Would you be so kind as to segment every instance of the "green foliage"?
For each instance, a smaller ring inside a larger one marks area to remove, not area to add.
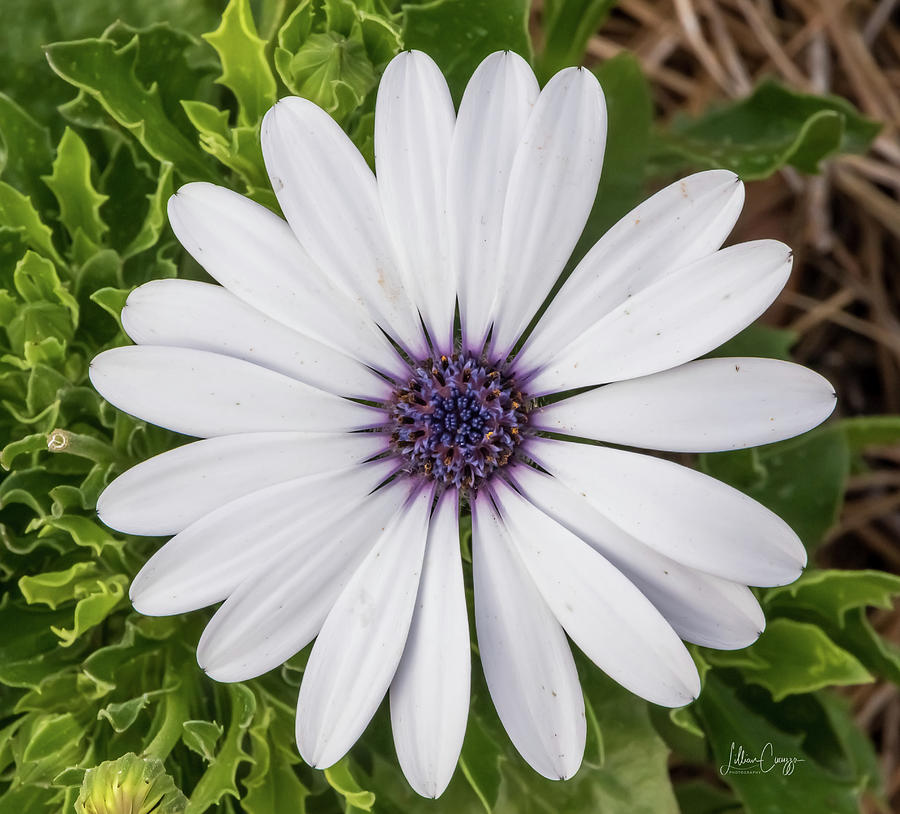
[[[138,77],[143,62],[150,58],[161,60],[166,72],[172,68],[165,64],[165,54],[171,54],[183,62],[185,49],[191,42],[185,35],[163,26],[141,31],[135,31],[127,43],[121,44],[108,31],[100,38],[48,45],[45,50],[50,65],[59,76],[97,101],[112,118],[135,137],[153,158],[173,163],[186,179],[207,181],[213,177],[199,150],[169,117],[158,81],[147,83]]]
[[[130,289],[149,279],[202,273],[183,255],[166,223],[166,200],[181,183],[199,178],[221,183],[276,209],[258,144],[260,119],[276,96],[297,92],[328,109],[372,161],[373,99],[383,67],[402,48],[424,49],[445,69],[457,100],[478,61],[500,47],[531,56],[525,0],[436,0],[406,4],[376,0],[286,0],[67,4],[41,0],[16,8],[7,15],[9,47],[0,58],[0,575],[0,814],[53,811],[111,814],[111,790],[138,812],[253,814],[348,811],[525,814],[532,811],[603,812],[769,812],[778,800],[793,810],[854,811],[862,789],[878,790],[877,762],[846,708],[824,688],[882,677],[900,683],[900,654],[868,624],[867,608],[888,606],[900,592],[900,580],[879,572],[809,571],[794,585],[762,592],[769,627],[755,646],[733,653],[695,651],[706,685],[698,704],[670,713],[650,708],[580,659],[589,731],[585,765],[564,785],[541,778],[523,763],[500,725],[475,662],[472,707],[460,768],[440,802],[422,800],[411,791],[397,765],[384,708],[350,756],[323,773],[301,764],[293,738],[296,694],[307,652],[260,679],[237,685],[216,685],[196,667],[194,652],[206,613],[165,620],[141,617],[130,610],[126,586],[160,541],[119,535],[101,526],[94,511],[98,495],[117,473],[183,440],[111,409],[87,383],[88,361],[101,350],[126,343],[118,317]],[[645,179],[662,164],[737,165],[747,177],[760,177],[787,163],[810,171],[827,154],[865,149],[875,130],[843,101],[804,96],[764,83],[750,99],[674,127],[653,145],[651,94],[635,58],[625,53],[595,68],[610,108],[606,169],[577,257],[645,194]],[[900,442],[900,419],[884,416],[838,421],[798,439],[750,451],[701,456],[700,467],[762,501],[791,522],[812,551],[824,538],[841,508],[847,474],[863,468],[866,448]],[[805,761],[786,779],[724,775],[732,794],[702,783],[672,785],[668,769],[670,752],[714,770],[726,760],[732,740],[757,751],[767,742]],[[611,5],[603,0],[550,0],[543,5],[546,38],[535,63],[542,78],[582,59],[586,40]],[[717,352],[788,358],[792,335],[754,325]]]
[[[276,99],[276,84],[265,55],[266,43],[257,34],[250,8],[249,0],[231,0],[222,17],[221,25],[215,32],[204,35],[204,39],[214,47],[222,64],[222,74],[216,81],[228,88],[234,93],[238,103],[240,125],[251,125],[256,124]]]
[[[445,74],[455,101],[459,102],[468,79],[482,59],[496,50],[513,50],[529,60],[532,52],[528,31],[529,3],[525,0],[432,0],[421,4],[404,6],[404,13],[402,34],[404,47],[421,50],[432,56]]]
[[[544,36],[543,50],[536,60],[538,77],[544,83],[556,72],[566,67],[580,63],[588,41],[615,5],[616,0],[548,0],[542,6],[542,25]]]
[[[696,120],[679,119],[659,136],[660,160],[676,162],[699,168],[729,168],[746,180],[764,178],[788,164],[806,173],[816,173],[822,160],[836,153],[865,153],[880,128],[880,124],[862,116],[845,99],[797,93],[769,79],[759,84],[749,97],[705,114]]]
[[[399,52],[403,44],[398,27],[393,20],[372,12],[371,4],[349,0],[302,0],[280,29],[274,59],[279,75],[290,92],[312,100],[343,124],[356,112],[375,88],[380,74],[390,59]]]

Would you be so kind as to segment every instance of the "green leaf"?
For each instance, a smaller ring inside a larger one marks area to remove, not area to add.
[[[893,598],[900,594],[900,577],[875,571],[825,571],[807,572],[793,585],[768,590],[764,599],[768,612],[812,621],[821,626],[835,643],[854,655],[869,670],[900,684],[900,648],[879,636],[868,621],[865,610],[869,606],[891,608]]]
[[[342,123],[363,103],[376,86],[379,74],[390,59],[400,50],[402,43],[399,31],[390,20],[361,9],[351,0],[303,0],[280,28],[274,58],[279,75],[290,91],[313,101]]]
[[[552,75],[566,67],[581,64],[589,38],[594,34],[615,4],[617,0],[545,0],[541,14],[544,43],[542,52],[538,61],[538,76],[542,83],[547,82]]]
[[[222,726],[216,722],[201,720],[188,720],[183,723],[184,733],[182,739],[186,746],[203,758],[205,762],[209,763],[215,758],[215,747],[224,730]]]
[[[118,123],[132,134],[155,159],[171,162],[185,178],[210,181],[211,176],[202,155],[171,120],[165,111],[157,83],[146,86],[136,77],[135,69],[140,39],[137,33],[128,44],[120,47],[113,41],[106,39],[89,39],[72,42],[61,42],[46,46],[45,51],[50,65],[61,78],[95,98]]]
[[[703,471],[743,491],[786,520],[808,547],[816,547],[834,523],[842,506],[846,480],[849,470],[849,452],[845,438],[839,426],[830,425],[790,440],[749,450],[700,455],[700,466]]]
[[[297,776],[292,764],[299,761],[299,757],[291,748],[284,748],[293,741],[295,708],[291,707],[284,708],[274,703],[264,702],[249,731],[253,765],[243,783],[248,792],[241,800],[241,807],[249,814],[305,814],[305,800],[310,793]]]
[[[70,713],[43,716],[32,732],[23,754],[23,760],[27,762],[36,762],[52,756],[61,751],[66,749],[73,743],[78,741],[82,735],[83,727],[76,717]]]
[[[216,81],[230,89],[234,94],[239,104],[238,121],[240,125],[257,125],[268,108],[276,101],[276,84],[265,54],[266,42],[258,36],[251,10],[249,0],[230,0],[222,16],[221,24],[216,31],[204,35],[204,39],[211,44],[218,54],[222,65],[222,74]]]
[[[40,533],[42,535],[51,530],[60,530],[66,532],[78,546],[91,548],[95,556],[99,556],[108,547],[118,551],[122,550],[124,543],[116,538],[105,528],[85,517],[74,515],[64,515],[60,517],[51,517],[46,519]],[[104,447],[104,451],[112,452],[108,447]]]
[[[174,192],[174,168],[171,163],[163,162],[160,166],[159,174],[156,187],[153,193],[147,196],[148,204],[147,212],[139,231],[124,250],[122,254],[123,259],[127,259],[156,245],[168,222],[166,208],[168,200]]]
[[[371,791],[363,790],[351,772],[348,759],[344,758],[336,764],[324,770],[326,780],[333,789],[346,800],[348,808],[364,811],[374,811],[375,796]]]
[[[39,177],[50,168],[52,160],[52,153],[48,131],[7,95],[0,92],[0,174],[9,183],[38,203],[40,209],[47,203],[46,189]]]
[[[708,675],[704,689],[696,705],[705,725],[720,777],[730,785],[746,808],[747,814],[774,814],[778,812],[828,812],[832,814],[856,814],[859,810],[858,794],[865,780],[823,765],[807,750],[802,736],[789,733],[779,728],[743,700],[713,672]],[[762,759],[762,764],[749,762],[742,766],[737,765],[738,749],[743,749],[745,755]],[[816,739],[816,730],[808,723],[810,738]],[[775,757],[783,759],[783,763],[775,763]]]
[[[75,599],[81,585],[87,582],[94,583],[99,572],[98,567],[93,562],[77,562],[65,570],[48,572],[34,576],[22,576],[19,581],[19,589],[29,604],[42,603],[55,610],[60,604]]]
[[[228,688],[231,704],[231,718],[222,746],[200,779],[191,795],[186,814],[200,814],[221,801],[224,797],[230,796],[240,800],[240,794],[236,785],[236,775],[240,764],[250,760],[249,754],[244,750],[243,745],[247,731],[253,719],[256,707],[255,694],[243,684],[230,684]]]
[[[742,814],[743,809],[732,793],[701,780],[691,780],[674,785],[680,811],[686,814]]]
[[[75,132],[67,127],[58,146],[52,174],[43,179],[58,201],[60,208],[60,219],[74,241],[79,231],[95,244],[100,245],[108,228],[100,216],[100,208],[109,197],[96,191],[91,179],[92,161],[85,144]]]
[[[24,301],[29,303],[44,302],[55,302],[61,304],[70,312],[73,325],[77,325],[79,314],[78,302],[60,280],[55,267],[51,261],[34,252],[29,250],[17,265],[14,274],[14,284],[17,291]]]
[[[230,127],[228,113],[204,102],[186,100],[182,104],[190,122],[197,130],[202,148],[240,176],[244,182],[249,196],[277,211],[277,204],[265,168],[262,156],[258,126]]]
[[[105,762],[85,773],[83,784],[75,806],[75,814],[152,814],[183,814],[186,808],[187,801],[160,760],[153,758],[141,758],[131,752],[116,760]]]
[[[64,262],[54,247],[50,228],[45,225],[30,199],[5,182],[0,182],[0,223],[19,232],[24,243],[52,260],[59,266],[63,266]]]
[[[791,331],[773,327],[759,323],[754,323],[712,352],[707,356],[714,357],[764,357],[791,361],[791,356],[790,350],[797,340],[796,334]]]
[[[149,691],[137,697],[123,702],[111,703],[98,711],[97,718],[107,720],[116,733],[120,733],[125,731],[134,724],[142,710],[149,706],[151,702],[163,695],[174,690],[174,688],[164,688],[159,690]]]
[[[78,593],[81,597],[75,606],[75,615],[72,628],[56,627],[50,628],[60,639],[60,644],[64,647],[70,647],[90,629],[97,626],[112,613],[125,597],[130,579],[123,574],[116,574],[99,580],[88,586],[79,586]]]
[[[801,578],[789,585],[769,589],[764,598],[765,606],[776,611],[804,609],[814,613],[837,625],[843,625],[850,610],[868,607],[891,608],[895,597],[900,595],[900,576],[874,571],[819,570],[804,573]]]
[[[423,51],[433,58],[446,76],[455,101],[459,102],[466,84],[479,63],[490,54],[499,50],[512,50],[531,60],[531,44],[528,34],[529,0],[433,0],[419,5],[404,5],[402,35],[404,47]]]
[[[92,293],[90,296],[91,301],[95,303],[114,318],[119,325],[121,312],[132,289],[123,289],[108,287],[104,287]]]
[[[0,451],[0,464],[4,469],[9,470],[17,457],[21,455],[27,455],[36,452],[42,452],[47,450],[47,435],[44,433],[35,433],[9,443]]]
[[[749,97],[708,113],[696,120],[677,120],[669,130],[659,135],[662,153],[678,157],[694,167],[729,168],[746,180],[765,178],[787,164],[806,172],[817,173],[819,161],[836,153],[861,153],[866,151],[880,129],[880,124],[864,117],[848,102],[840,97],[805,94],[793,91],[772,80],[763,80]]]
[[[855,657],[834,643],[818,625],[777,617],[770,622],[759,640],[751,647],[738,651],[706,651],[705,658],[714,665],[740,667],[745,680],[763,686],[770,691],[776,702],[788,696],[809,692],[833,685],[852,685],[872,682],[872,676]]]
[[[853,454],[858,454],[868,447],[900,444],[900,416],[894,415],[848,417],[841,421],[841,427]]]

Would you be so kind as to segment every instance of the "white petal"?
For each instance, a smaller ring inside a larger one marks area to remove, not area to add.
[[[352,512],[393,470],[390,464],[380,461],[331,473],[311,475],[265,488],[229,502],[198,520],[170,540],[150,558],[132,582],[130,595],[135,608],[146,615],[159,616],[183,613],[222,601],[242,582],[281,557],[309,527],[321,528]]]
[[[199,350],[140,345],[107,350],[92,360],[89,373],[92,384],[103,397],[120,409],[151,423],[183,434],[202,437],[238,433],[294,430],[331,432],[364,428],[379,423],[382,412],[321,391],[281,374],[239,359]]]
[[[603,162],[607,128],[606,104],[599,82],[589,70],[570,67],[557,73],[545,87],[535,105],[513,163],[504,207],[501,239],[497,263],[501,278],[493,308],[494,327],[491,342],[497,356],[505,358],[519,336],[531,320],[564,267],[583,229],[595,199]]]
[[[127,334],[138,344],[181,347],[210,351],[252,362],[332,393],[383,402],[390,391],[387,383],[362,363],[265,315],[222,287],[188,280],[169,279],[152,281],[135,289],[129,296],[121,314],[122,324]]]
[[[453,351],[453,325],[455,309],[455,286],[449,267],[446,216],[446,179],[455,115],[452,99],[444,77],[432,59],[420,51],[405,51],[394,58],[385,70],[378,88],[375,119],[375,151],[377,183],[385,219],[406,284],[439,351],[447,354]]]
[[[296,478],[342,469],[380,453],[386,444],[380,433],[286,433],[253,433],[215,437],[177,447],[138,464],[115,479],[100,496],[97,503],[98,516],[107,526],[129,534],[157,536],[175,534],[214,510],[249,493]]]
[[[206,627],[197,648],[197,660],[206,673],[217,681],[230,682],[248,680],[273,669],[301,650],[315,637],[336,600],[354,572],[371,549],[385,524],[401,508],[407,495],[405,486],[392,484],[365,497],[361,503],[347,506],[347,515],[337,518],[332,514],[319,523],[313,518],[298,529],[286,554],[275,553],[256,575],[242,582],[217,611]]]
[[[718,250],[734,226],[744,202],[744,186],[735,174],[725,170],[712,170],[694,174],[670,185],[640,204],[611,228],[583,258],[549,306],[521,353],[522,362],[529,367],[542,367],[557,353],[630,297],[676,270]]]
[[[529,65],[513,51],[492,53],[479,65],[468,84],[461,103],[451,149],[448,176],[448,218],[451,260],[457,280],[464,344],[470,349],[482,343],[489,329],[491,309],[499,281],[498,254],[504,206],[513,160],[539,92],[539,86]]]
[[[323,768],[335,764],[359,738],[387,691],[403,652],[415,604],[422,566],[433,494],[430,490],[423,490],[397,513],[343,590],[329,614],[315,643],[305,670],[299,695],[296,725],[297,742],[301,756],[312,767]]]
[[[341,128],[327,113],[310,101],[295,96],[279,100],[267,113],[262,123],[261,136],[263,155],[279,203],[298,240],[321,269],[347,294],[358,299],[369,311],[379,324],[415,357],[424,358],[427,354],[418,314],[405,288],[390,247],[374,177],[362,156]]]
[[[608,314],[555,357],[525,388],[532,396],[643,376],[680,365],[712,350],[747,326],[765,311],[782,289],[790,273],[793,255],[788,247],[774,240],[760,240],[729,247],[676,271],[639,292]]]
[[[820,375],[799,365],[778,360],[758,358],[715,358],[695,361],[667,371],[598,388],[546,406],[529,416],[530,425],[539,429],[630,446],[673,451],[712,452],[738,449],[785,440],[817,426],[831,414],[836,402],[833,387]]]
[[[765,619],[759,604],[747,586],[689,568],[655,551],[621,529],[593,508],[584,497],[568,488],[556,479],[530,467],[520,467],[515,470],[516,486],[532,504],[590,545],[620,571],[652,602],[680,637],[699,645],[721,649],[740,649],[753,643],[765,627]]]
[[[527,452],[537,463],[579,494],[616,525],[657,551],[685,565],[732,581],[761,586],[789,584],[799,576],[806,562],[806,551],[796,534],[782,519],[740,491],[695,470],[658,458],[610,448],[555,440],[537,439],[529,443]]]
[[[460,755],[468,714],[470,683],[470,642],[460,549],[457,499],[454,492],[447,491],[439,502],[430,526],[417,602],[404,653],[390,688],[390,708],[393,734],[399,762],[411,786],[422,796],[437,798],[448,785]]]
[[[614,680],[632,692],[654,703],[669,707],[682,706],[699,696],[700,679],[692,658],[678,636],[662,615],[632,583],[600,554],[564,527],[535,507],[501,480],[492,488],[511,540],[547,604],[574,642],[591,660]]]
[[[208,183],[192,183],[182,187],[169,199],[168,214],[173,230],[181,243],[212,277],[245,302],[282,323],[368,364],[373,368],[390,372],[398,369],[399,357],[359,302],[339,291],[303,250],[287,223],[264,207],[230,190]]]
[[[517,750],[536,771],[550,779],[567,779],[577,771],[582,760],[586,736],[584,704],[574,661],[564,632],[544,600],[511,543],[508,532],[492,507],[486,493],[481,491],[473,507],[473,571],[476,627],[480,657],[487,685],[501,721]]]

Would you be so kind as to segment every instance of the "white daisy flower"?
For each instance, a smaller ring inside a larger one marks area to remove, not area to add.
[[[262,153],[286,221],[235,192],[209,184],[187,184],[169,202],[170,223],[182,244],[220,285],[180,280],[154,281],[133,291],[121,316],[135,345],[104,352],[93,361],[90,379],[105,398],[129,414],[200,440],[150,459],[121,475],[102,495],[97,512],[110,527],[136,535],[174,535],[141,570],[130,589],[135,608],[148,615],[178,614],[222,602],[198,643],[198,661],[214,680],[241,682],[276,667],[315,639],[298,698],[297,737],[300,753],[314,767],[335,764],[360,736],[387,692],[399,762],[415,790],[432,798],[445,790],[460,754],[469,703],[470,643],[459,541],[460,509],[472,508],[475,627],[485,678],[500,718],[519,752],[542,776],[567,779],[579,768],[585,741],[584,705],[568,638],[615,681],[653,703],[672,707],[689,703],[701,689],[697,670],[682,640],[725,650],[750,645],[764,628],[764,616],[749,587],[789,584],[806,565],[805,549],[787,523],[745,495],[690,468],[618,446],[680,452],[731,450],[786,439],[821,423],[834,408],[834,391],[822,377],[798,365],[767,359],[697,359],[760,317],[786,283],[792,252],[778,241],[761,240],[720,249],[743,205],[743,185],[730,171],[701,172],[662,190],[618,222],[581,261],[531,331],[527,329],[565,266],[594,203],[604,151],[607,118],[602,91],[590,71],[567,68],[540,90],[527,62],[511,52],[492,54],[474,72],[457,114],[441,72],[425,54],[408,51],[390,62],[377,93],[375,175],[335,121],[304,98],[284,98],[269,111],[262,125]]]

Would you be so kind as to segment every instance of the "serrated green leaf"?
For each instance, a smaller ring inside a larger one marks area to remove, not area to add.
[[[75,298],[61,282],[54,265],[51,261],[29,249],[18,263],[14,272],[14,284],[17,291],[24,301],[29,303],[42,302],[57,302],[69,310],[73,325],[77,325],[79,317],[79,307]]]
[[[120,320],[121,312],[132,289],[125,289],[106,287],[97,290],[90,295],[90,300],[98,305],[112,317],[121,328],[121,322]]]
[[[47,435],[43,433],[35,433],[9,443],[0,451],[0,464],[4,469],[9,470],[17,457],[21,455],[27,455],[36,452],[47,450]]]
[[[812,621],[821,626],[834,642],[852,654],[870,671],[900,684],[900,648],[879,636],[868,620],[865,608],[871,606],[887,608],[892,606],[892,599],[900,593],[900,577],[876,571],[818,571],[805,574],[793,585],[769,590],[764,599],[769,612]]]
[[[268,108],[276,101],[276,84],[265,54],[266,43],[257,33],[250,6],[249,0],[230,0],[222,16],[221,24],[214,32],[204,35],[204,39],[211,44],[218,54],[222,67],[222,73],[216,81],[230,89],[238,101],[238,120],[240,125],[251,126],[257,125]]]
[[[787,164],[806,172],[817,172],[819,161],[836,153],[861,153],[867,149],[882,125],[864,117],[848,102],[840,97],[805,94],[793,91],[772,80],[763,80],[749,97],[708,113],[695,121],[677,120],[669,130],[660,135],[660,147],[696,167],[729,168],[746,180],[765,178]]]
[[[336,764],[324,770],[324,774],[328,783],[346,802],[348,808],[363,811],[374,811],[375,795],[370,791],[364,790],[356,780],[351,772],[348,759],[344,758]]]
[[[713,665],[727,667],[740,667],[745,680],[763,686],[770,691],[776,702],[788,696],[815,691],[833,685],[852,685],[872,682],[872,676],[854,656],[834,643],[818,625],[778,617],[769,623],[766,630],[753,646],[739,651],[707,651],[706,657]]]
[[[419,5],[403,5],[402,37],[405,48],[421,50],[433,57],[447,78],[455,101],[459,102],[466,84],[479,63],[492,52],[499,50],[511,50],[517,52],[527,60],[531,59],[531,44],[528,34],[529,0],[433,0]],[[477,26],[471,25],[474,20],[478,21]],[[459,43],[466,43],[462,49]]]
[[[90,241],[97,245],[101,244],[108,228],[100,215],[100,208],[109,197],[96,191],[91,178],[92,166],[91,158],[83,141],[74,131],[67,127],[59,144],[51,175],[42,178],[53,193],[60,207],[60,219],[73,241],[80,230]]]
[[[244,748],[244,741],[256,708],[256,699],[253,691],[241,684],[229,684],[228,688],[231,705],[231,715],[229,725],[222,746],[200,779],[190,798],[185,814],[201,814],[227,796],[239,799],[240,795],[236,783],[236,775],[240,765],[251,760]]]
[[[137,697],[123,702],[110,703],[98,711],[97,718],[107,720],[115,732],[120,733],[125,731],[135,723],[141,711],[151,704],[155,700],[169,692],[175,691],[173,688],[164,688],[159,690],[149,691]]]
[[[203,149],[241,177],[245,184],[249,196],[278,212],[277,204],[268,179],[262,156],[258,125],[231,128],[228,112],[199,101],[187,100],[182,103],[187,116],[197,131]]]
[[[53,571],[33,576],[23,576],[19,581],[19,589],[29,604],[41,603],[55,609],[65,602],[75,599],[80,586],[87,582],[94,583],[99,573],[97,565],[91,562],[77,562],[65,570]]]
[[[199,755],[208,763],[214,759],[216,745],[224,730],[221,724],[213,721],[197,720],[190,720],[183,723],[184,732],[182,738],[186,746]]]
[[[60,77],[94,97],[115,120],[135,137],[153,157],[159,160],[172,162],[182,175],[190,179],[209,180],[211,176],[201,154],[170,119],[164,109],[157,84],[146,86],[134,75],[140,36],[136,35],[128,44],[120,47],[112,40],[94,39],[55,43],[44,48],[48,61]]]
[[[389,19],[370,13],[350,0],[303,0],[279,29],[277,47],[274,54],[275,65],[282,80],[290,91],[313,101],[342,123],[360,107],[376,86],[379,74],[389,60],[400,50],[402,43],[399,31]]]
[[[69,628],[55,626],[51,628],[59,637],[61,646],[69,647],[86,632],[102,622],[124,600],[130,579],[121,573],[79,585],[76,590],[77,601],[74,612],[73,626]]]
[[[107,530],[85,517],[74,515],[66,515],[57,518],[53,517],[45,519],[41,534],[43,534],[50,530],[58,530],[66,532],[78,546],[91,548],[94,554],[98,557],[108,547],[118,551],[122,550],[124,543],[116,538]]]
[[[0,221],[6,228],[10,228],[20,233],[22,242],[54,261],[58,266],[63,266],[64,262],[53,245],[51,231],[42,220],[30,199],[5,182],[0,182]]]
[[[894,597],[900,595],[900,576],[877,571],[818,570],[804,573],[800,579],[789,585],[769,589],[764,598],[765,607],[775,610],[807,610],[821,616],[838,625],[844,625],[847,613],[852,609],[870,607],[891,608]]]
[[[241,805],[247,814],[305,814],[305,799],[311,794],[296,775],[292,764],[300,759],[292,752],[289,756],[284,748],[284,732],[279,733],[274,725],[277,715],[272,705],[264,703],[249,730],[250,742],[250,752],[253,764],[243,783],[248,792],[241,800]],[[290,719],[286,730],[287,738],[291,738],[294,710],[290,709],[288,715]]]
[[[153,193],[147,196],[148,203],[147,212],[139,231],[123,251],[122,256],[125,260],[156,245],[167,223],[166,205],[174,190],[174,168],[171,163],[163,162],[160,166],[159,174],[156,187]]]

